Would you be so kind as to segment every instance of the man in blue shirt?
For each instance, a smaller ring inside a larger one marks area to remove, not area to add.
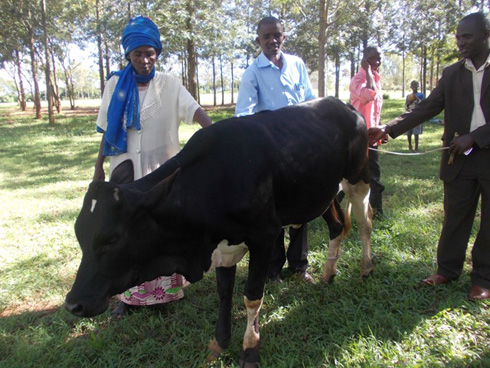
[[[286,106],[295,104],[315,98],[310,83],[305,64],[299,57],[283,53],[281,49],[286,36],[280,21],[274,17],[265,17],[258,23],[256,42],[260,45],[262,52],[246,70],[243,75],[239,90],[235,113],[236,116],[250,115],[265,110],[275,110]],[[290,228],[290,242],[287,254],[289,270],[308,282],[314,283],[313,279],[306,271],[308,264],[307,224],[303,224],[299,229]],[[272,253],[269,268],[268,276],[270,280],[281,281],[280,273],[286,261],[283,230]]]
[[[312,91],[306,67],[302,59],[293,55],[282,53],[281,48],[286,37],[279,19],[272,17],[266,17],[261,20],[258,25],[256,42],[260,45],[262,52],[247,69],[242,76],[236,107],[236,116],[248,115],[265,110],[275,110],[283,107],[316,98]]]

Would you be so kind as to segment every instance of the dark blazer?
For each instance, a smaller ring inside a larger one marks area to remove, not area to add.
[[[428,97],[409,112],[403,114],[387,124],[390,128],[390,136],[394,138],[414,127],[444,111],[444,125],[443,146],[448,147],[453,139],[456,132],[461,136],[470,133],[470,127],[474,103],[472,80],[472,73],[464,65],[464,59],[445,68],[437,86]],[[474,130],[471,135],[475,142],[476,148],[488,148],[490,144],[490,67],[486,67],[484,74],[481,89],[480,103],[486,121],[485,125]],[[453,164],[448,165],[448,150],[443,150],[440,169],[440,178],[445,181],[452,181],[459,173],[465,160],[466,155],[456,155]],[[490,161],[488,169],[490,170]]]

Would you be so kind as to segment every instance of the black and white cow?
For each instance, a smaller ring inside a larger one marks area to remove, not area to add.
[[[216,266],[220,307],[215,337],[209,346],[210,358],[218,356],[229,344],[231,333],[230,319],[236,264],[248,249],[250,255],[244,296],[248,319],[240,360],[243,365],[254,366],[258,360],[259,333],[258,322],[271,249],[282,227],[304,223],[323,215],[329,226],[331,243],[323,277],[323,281],[331,281],[336,272],[335,267],[344,221],[343,214],[335,198],[341,183],[353,207],[360,229],[363,245],[362,275],[367,276],[372,270],[370,255],[371,212],[368,201],[369,188],[367,166],[368,139],[364,119],[350,106],[330,97],[241,118],[233,118],[218,122],[195,133],[180,153],[149,175],[133,183],[121,185],[97,181],[91,183],[75,226],[75,231],[83,253],[81,264],[71,291],[67,294],[65,308],[75,315],[85,317],[98,315],[107,309],[110,297],[142,282],[177,272],[191,282],[199,281],[205,272]]]

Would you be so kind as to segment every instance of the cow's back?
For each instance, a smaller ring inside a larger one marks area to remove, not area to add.
[[[197,132],[174,159],[182,169],[170,195],[176,205],[195,206],[192,215],[201,220],[206,217],[214,224],[233,218],[237,218],[237,223],[260,218],[260,211],[272,205],[282,224],[306,222],[320,215],[333,198],[343,177],[355,177],[358,164],[366,154],[366,149],[360,154],[354,154],[361,146],[367,148],[367,137],[365,126],[357,113],[337,99],[326,98],[273,111],[263,112],[250,116],[223,120]]]

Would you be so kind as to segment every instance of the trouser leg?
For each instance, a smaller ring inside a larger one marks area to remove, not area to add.
[[[381,181],[381,172],[379,154],[377,150],[369,150],[369,161],[370,183],[370,204],[375,214],[383,214],[382,193],[385,188]]]
[[[477,182],[474,178],[468,177],[462,172],[456,179],[450,182],[444,182],[444,220],[437,250],[438,269],[437,273],[449,279],[455,279],[459,277],[463,268],[468,242],[472,227],[479,196],[479,191]]]
[[[471,276],[472,284],[480,286],[485,288],[490,289],[490,178],[484,178],[479,180],[479,183],[481,195],[481,216],[480,227],[472,251],[473,271],[472,269]]]
[[[282,229],[277,239],[276,240],[272,250],[269,262],[268,277],[271,278],[275,278],[279,276],[284,265],[286,261],[285,249],[284,242],[284,229]]]
[[[290,237],[290,241],[287,253],[287,257],[289,266],[289,269],[295,272],[305,272],[308,266],[308,258],[307,260],[308,253],[307,230],[307,224],[303,224],[300,228],[296,229],[291,227],[289,231]]]

